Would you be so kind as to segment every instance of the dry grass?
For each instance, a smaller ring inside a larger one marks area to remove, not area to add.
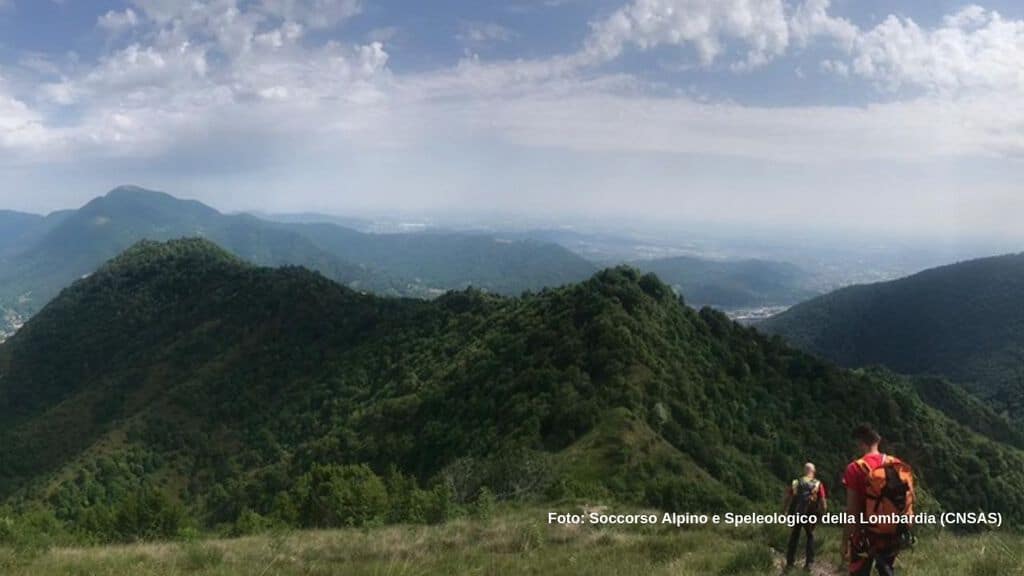
[[[547,526],[544,510],[506,512],[488,521],[459,520],[440,527],[404,526],[359,530],[293,532],[223,540],[82,548],[61,548],[26,556],[0,549],[0,572],[17,576],[46,574],[55,576],[186,575],[330,575],[427,576],[437,574],[501,575],[508,574],[582,574],[602,576],[778,574],[780,530],[726,528],[686,530],[667,528],[623,529]],[[918,549],[900,558],[902,573],[908,576],[996,574],[1024,576],[1023,538],[996,534],[965,538],[942,534],[923,536]],[[840,573],[832,567],[838,552],[836,532],[822,530],[819,574]]]

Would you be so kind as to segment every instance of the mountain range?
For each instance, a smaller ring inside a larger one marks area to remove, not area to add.
[[[348,224],[367,230],[373,224],[357,219],[305,214],[285,216],[225,214],[203,204],[136,187],[123,185],[77,209],[43,216],[0,211],[0,341],[77,278],[84,277],[134,243],[144,239],[159,241],[185,237],[205,237],[250,263],[271,266],[296,265],[315,270],[350,288],[382,295],[433,298],[449,290],[471,286],[502,295],[515,295],[584,280],[599,269],[581,254],[588,254],[589,242],[628,243],[628,239],[557,232],[490,234],[436,230],[399,233],[370,233],[339,225]],[[711,305],[727,310],[769,306],[786,306],[815,293],[807,288],[810,275],[789,264],[754,260],[724,261],[684,257],[634,262],[641,269],[658,272],[694,305]]]
[[[628,268],[605,269],[585,281],[512,298],[469,289],[426,300],[387,298],[356,292],[304,267],[265,268],[248,264],[204,239],[140,243],[65,290],[0,348],[0,499],[16,509],[43,509],[91,538],[120,540],[163,535],[167,526],[239,526],[258,521],[313,527],[440,518],[447,506],[472,505],[484,492],[509,501],[598,501],[643,504],[672,510],[731,511],[774,505],[781,487],[809,459],[831,485],[852,455],[848,432],[859,421],[876,422],[890,450],[915,464],[929,506],[1000,511],[1011,524],[1024,520],[1024,457],[1019,436],[1002,418],[952,384],[936,398],[921,392],[939,386],[878,371],[843,370],[739,324],[712,309],[689,309],[657,277]]]
[[[195,201],[181,200],[159,192],[124,185],[80,208],[44,217],[8,212],[0,213],[4,232],[0,239],[0,311],[21,319],[30,317],[73,280],[93,272],[100,265],[141,239],[162,240],[192,236],[207,238],[249,262],[269,266],[300,265],[317,271],[351,288],[387,295],[430,297],[449,289],[476,286],[492,291],[511,294],[582,279],[596,271],[595,266],[558,245],[535,242],[505,242],[489,236],[423,233],[403,235],[366,234],[335,225],[273,222],[246,215],[228,215]]]
[[[758,326],[765,331],[782,335],[792,344],[846,366],[883,365],[901,373],[938,375],[954,381],[1016,417],[1024,416],[1024,254],[1011,254],[967,261],[931,269],[894,281],[848,287],[802,303]]]
[[[812,275],[799,267],[789,263],[756,259],[716,260],[685,256],[677,256],[643,261],[636,261],[631,264],[642,271],[654,273],[685,297],[687,301],[695,306],[711,306],[726,310],[769,306],[780,307],[789,306],[820,294],[811,287]]]

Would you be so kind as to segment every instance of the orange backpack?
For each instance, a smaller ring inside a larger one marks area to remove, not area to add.
[[[864,514],[868,518],[879,515],[899,515],[908,517],[913,514],[914,492],[914,481],[912,468],[897,458],[883,454],[882,464],[872,470],[864,458],[855,462],[866,475],[866,497]],[[908,522],[879,522],[866,526],[867,531],[882,535],[899,535],[909,530]]]

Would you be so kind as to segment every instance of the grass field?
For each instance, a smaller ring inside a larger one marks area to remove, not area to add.
[[[757,527],[681,529],[654,527],[639,529],[547,526],[545,510],[504,512],[489,520],[457,520],[442,526],[390,527],[361,530],[277,533],[233,539],[79,548],[57,548],[26,550],[0,549],[0,570],[3,574],[71,576],[146,575],[433,575],[574,574],[627,576],[668,575],[746,575],[779,574],[786,529]],[[1002,534],[960,537],[938,532],[922,535],[918,547],[900,557],[899,566],[903,575],[1024,575],[1024,537]],[[837,566],[839,533],[825,529],[820,534],[819,564],[813,572],[820,576],[843,573]]]

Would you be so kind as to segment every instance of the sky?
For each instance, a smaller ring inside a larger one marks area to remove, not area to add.
[[[224,210],[317,211],[341,214],[506,215],[530,218],[688,222],[800,229],[842,229],[871,234],[1024,236],[1024,24],[1024,2],[992,0],[979,4],[930,0],[210,0],[0,0],[0,207],[37,212],[77,206],[119,184],[136,184],[203,201]]]

